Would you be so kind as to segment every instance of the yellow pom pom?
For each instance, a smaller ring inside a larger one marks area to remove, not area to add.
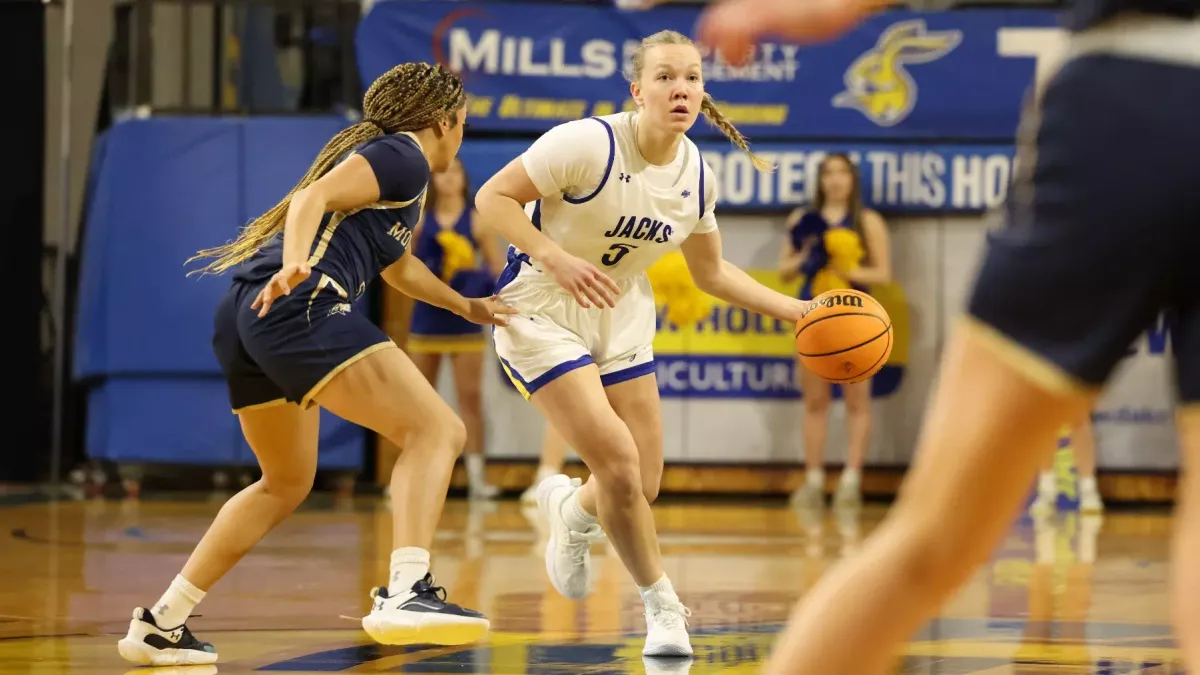
[[[857,233],[845,228],[832,228],[825,233],[824,244],[829,256],[830,266],[844,274],[858,267],[865,253],[861,239]]]
[[[475,251],[473,246],[467,238],[452,230],[441,230],[435,238],[443,252],[441,279],[448,284],[459,271],[475,267]]]
[[[813,298],[828,291],[835,290],[852,288],[852,286],[845,277],[840,274],[831,266],[827,266],[815,274],[813,278],[812,289]]]
[[[710,314],[715,303],[712,298],[697,288],[693,281],[684,256],[679,252],[672,252],[662,257],[647,270],[653,289],[656,303],[667,307],[667,319],[680,328],[689,328]]]

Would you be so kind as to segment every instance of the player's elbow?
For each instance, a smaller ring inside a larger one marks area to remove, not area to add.
[[[719,264],[704,264],[689,266],[693,281],[698,289],[709,295],[719,296],[721,290],[724,286],[725,277],[723,265]]]

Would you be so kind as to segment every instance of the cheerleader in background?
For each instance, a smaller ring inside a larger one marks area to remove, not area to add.
[[[1062,441],[1066,441],[1070,444],[1074,459],[1078,481],[1079,510],[1086,514],[1098,514],[1103,512],[1105,506],[1099,493],[1096,478],[1096,452],[1093,426],[1089,415],[1084,417],[1078,425],[1064,428],[1060,442],[1060,452],[1063,448]],[[1055,460],[1059,453],[1050,457],[1039,476],[1037,497],[1029,509],[1035,515],[1046,515],[1057,510],[1058,484],[1058,464]],[[1064,465],[1068,471],[1070,466]]]
[[[791,215],[782,248],[779,269],[784,282],[803,277],[799,298],[808,300],[828,290],[850,287],[867,293],[870,285],[891,283],[892,271],[888,228],[879,213],[862,206],[858,171],[848,157],[842,154],[830,154],[819,164],[816,196],[810,210],[798,210]],[[822,505],[824,493],[824,450],[833,385],[797,363],[799,385],[803,394],[804,413],[802,426],[806,469],[806,481],[792,496],[793,505],[815,509]],[[849,441],[847,458],[835,499],[838,506],[855,506],[861,502],[861,471],[869,444],[872,427],[871,400],[871,380],[841,385],[845,402]]]
[[[469,182],[461,160],[456,158],[446,172],[432,174],[421,222],[417,224],[415,254],[432,272],[465,297],[487,297],[504,263],[494,236],[480,225],[478,215],[472,205]],[[468,490],[471,498],[490,499],[498,493],[498,488],[486,482],[484,452],[484,426],[481,397],[485,336],[481,327],[439,307],[416,300],[413,309],[411,328],[405,349],[422,374],[436,387],[443,356],[449,357],[459,411],[468,432],[464,458],[468,475]]]

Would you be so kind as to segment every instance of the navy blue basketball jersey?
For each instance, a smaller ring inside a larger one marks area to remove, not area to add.
[[[334,212],[325,215],[314,239],[308,261],[311,268],[332,277],[353,298],[360,296],[369,282],[403,255],[410,244],[413,230],[418,220],[430,174],[428,162],[416,140],[409,135],[395,134],[373,138],[356,147],[347,157],[357,153],[369,162],[379,183],[380,197],[378,202],[349,212]],[[281,233],[261,249],[233,275],[237,280],[254,282],[269,278],[282,267],[283,237]]]
[[[1067,23],[1069,28],[1078,31],[1094,26],[1121,13],[1137,13],[1167,16],[1188,19],[1200,19],[1200,0],[1073,0],[1067,14]]]

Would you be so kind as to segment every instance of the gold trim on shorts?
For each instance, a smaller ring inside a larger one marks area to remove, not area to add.
[[[265,402],[232,409],[233,414],[238,414],[251,411],[265,409],[287,404],[288,402],[286,398],[279,398]]]
[[[1013,368],[1045,390],[1057,394],[1094,395],[1100,391],[1099,387],[1085,383],[1052,362],[1017,342],[997,329],[969,315],[964,315],[960,320],[960,328],[978,340],[1004,363]]]
[[[418,335],[410,334],[405,345],[405,350],[414,353],[430,354],[479,352],[484,349],[486,342],[485,336],[481,333],[476,334],[452,335]]]
[[[342,362],[330,371],[304,395],[300,402],[301,408],[307,410],[312,404],[312,399],[336,376],[347,368],[365,357],[389,347],[397,347],[393,341],[389,340],[366,348]]]
[[[501,359],[500,363],[503,370],[519,393],[527,400],[531,399],[531,395],[523,384],[514,375],[505,362]]]

